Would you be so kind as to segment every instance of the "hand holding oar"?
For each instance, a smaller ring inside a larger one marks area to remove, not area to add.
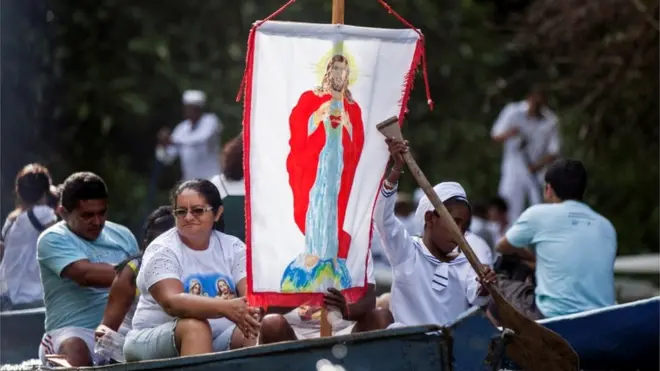
[[[507,355],[519,366],[525,370],[532,371],[579,371],[579,358],[567,341],[554,332],[540,325],[522,314],[506,300],[495,286],[487,283],[483,283],[498,307],[502,326],[515,332],[507,346]],[[481,264],[451,216],[441,201],[409,152],[403,152],[403,158],[415,179],[429,199],[437,212],[449,228],[452,237],[457,243],[471,265],[480,278],[484,279],[484,272]],[[398,118],[394,116],[377,125],[378,130],[386,137],[401,141],[404,141],[398,123]]]

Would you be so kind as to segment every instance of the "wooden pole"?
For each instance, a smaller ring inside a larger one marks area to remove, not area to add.
[[[332,0],[332,24],[344,24],[345,0]],[[332,327],[329,321],[328,316],[328,311],[326,307],[322,307],[321,312],[321,323],[320,336],[325,337],[332,336]]]
[[[332,3],[332,24],[344,24],[345,4],[344,0],[333,0]]]

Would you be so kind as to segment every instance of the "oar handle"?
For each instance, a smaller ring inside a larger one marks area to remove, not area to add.
[[[413,176],[432,204],[440,217],[449,228],[452,238],[458,243],[459,247],[479,277],[483,277],[483,268],[478,258],[469,245],[452,217],[436,193],[426,177],[415,161],[409,151],[403,154],[404,160]]]

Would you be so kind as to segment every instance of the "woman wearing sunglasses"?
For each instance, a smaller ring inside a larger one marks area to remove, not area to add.
[[[138,306],[133,318],[132,329],[127,335],[123,350],[126,361],[139,361],[209,353],[244,347],[254,344],[260,325],[258,321],[259,308],[249,308],[244,297],[246,293],[246,252],[244,243],[237,238],[213,229],[223,213],[222,200],[216,187],[209,180],[193,179],[182,183],[175,188],[172,195],[172,204],[176,227],[162,234],[153,241],[145,253],[137,279],[137,286],[141,293]],[[218,286],[231,293],[219,292]],[[223,280],[227,287],[217,284]]]

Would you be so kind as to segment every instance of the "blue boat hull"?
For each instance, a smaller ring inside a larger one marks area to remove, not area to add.
[[[579,355],[582,368],[586,370],[660,370],[659,352],[660,344],[660,296],[648,299],[572,315],[538,321],[559,334],[567,340]],[[514,365],[506,361],[505,366],[513,369]]]
[[[506,359],[501,330],[493,327],[480,308],[473,308],[465,313],[451,325],[441,329],[434,326],[409,327],[326,338],[283,343],[202,356],[181,358],[98,367],[105,370],[151,370],[170,369],[204,371],[209,370],[313,370],[320,359],[343,365],[347,370],[434,370],[438,371],[461,370],[478,371],[520,368]],[[589,312],[541,321],[542,324],[562,335],[579,354],[583,370],[659,370],[658,349],[660,345],[660,296],[650,299]],[[1,345],[0,364],[17,363],[37,357],[37,350],[43,331],[43,309],[0,313]],[[346,355],[337,358],[344,350]]]
[[[44,332],[45,308],[30,309],[0,312],[0,365],[5,364],[16,364],[31,359],[37,358],[39,345]]]

